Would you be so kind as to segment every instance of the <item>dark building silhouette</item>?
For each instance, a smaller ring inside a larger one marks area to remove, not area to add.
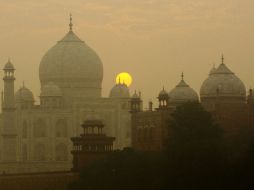
[[[73,156],[73,166],[72,170],[74,171],[78,171],[83,168],[90,165],[91,163],[95,161],[103,158],[113,151],[113,143],[115,139],[114,137],[110,137],[106,136],[103,132],[104,125],[101,120],[98,119],[98,118],[92,117],[86,120],[82,125],[84,132],[80,137],[75,137],[71,138],[73,145],[74,148],[72,152]]]
[[[203,83],[200,90],[200,100],[197,93],[185,83],[183,73],[182,78],[178,85],[168,93],[164,88],[158,95],[158,108],[152,109],[144,110],[135,108],[140,106],[131,106],[132,120],[132,145],[134,149],[145,151],[158,151],[163,150],[167,141],[172,133],[169,126],[170,124],[171,114],[176,108],[178,106],[184,103],[194,101],[200,101],[206,110],[213,114],[214,117],[220,125],[223,128],[226,140],[230,140],[238,137],[243,131],[247,131],[253,129],[254,119],[254,95],[252,90],[249,90],[248,96],[246,96],[246,89],[244,83],[225,65],[223,55],[222,57],[222,61],[218,68],[212,68],[207,79]],[[131,101],[131,105],[142,101],[141,98],[138,102],[135,93]]]
[[[159,151],[164,149],[166,144],[167,140],[172,132],[170,131],[168,126],[170,121],[170,114],[174,111],[177,106],[189,101],[198,101],[198,96],[196,92],[190,87],[185,83],[183,73],[181,79],[178,85],[173,89],[169,93],[163,88],[157,97],[159,105],[154,111],[151,102],[149,102],[149,109],[144,111],[142,108],[142,102],[141,97],[134,93],[131,99],[132,126],[132,147],[137,150],[144,151]]]

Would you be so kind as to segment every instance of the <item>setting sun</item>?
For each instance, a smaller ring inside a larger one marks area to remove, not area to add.
[[[130,74],[126,72],[122,72],[118,74],[116,78],[116,84],[123,83],[127,85],[129,87],[132,83],[132,78]]]

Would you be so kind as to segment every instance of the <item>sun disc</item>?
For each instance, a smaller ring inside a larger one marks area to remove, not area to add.
[[[129,87],[130,86],[132,82],[132,78],[130,74],[126,72],[122,72],[118,74],[116,78],[116,84],[120,84],[118,83],[122,84],[125,84]]]

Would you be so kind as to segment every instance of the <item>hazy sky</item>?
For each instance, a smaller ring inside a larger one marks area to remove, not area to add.
[[[198,91],[203,81],[207,76],[213,64],[219,65],[221,53],[225,54],[225,62],[243,81],[247,88],[254,86],[254,0],[83,0],[74,0],[70,1],[60,0],[0,0],[0,64],[2,68],[10,56],[16,68],[16,88],[20,87],[24,79],[26,87],[31,89],[38,101],[40,87],[38,71],[40,61],[45,52],[68,32],[69,13],[73,13],[74,32],[98,53],[103,62],[104,68],[103,95],[108,96],[110,88],[114,85],[116,74],[123,71],[129,72],[133,76],[134,82],[130,90],[138,89],[142,91],[145,101],[150,99],[154,101],[163,84],[168,91],[174,87],[179,81],[181,72],[185,72],[185,79],[188,84]],[[4,87],[2,81],[0,87]]]

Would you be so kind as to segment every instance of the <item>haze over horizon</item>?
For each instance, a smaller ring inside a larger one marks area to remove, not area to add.
[[[19,1],[15,0],[4,1],[0,0],[0,27],[1,31],[0,40],[0,65],[1,69],[10,57],[16,69],[16,90],[20,87],[24,80],[26,86],[32,90],[37,101],[40,91],[39,75],[38,71],[41,58],[50,48],[68,32],[69,16],[70,11],[73,16],[73,29],[76,34],[98,53],[103,63],[104,68],[103,91],[103,96],[108,96],[110,90],[114,85],[116,75],[123,71],[129,72],[133,78],[133,83],[130,88],[132,93],[135,89],[140,89],[143,94],[146,106],[149,99],[154,101],[163,85],[168,92],[179,82],[181,73],[184,72],[186,82],[198,92],[214,63],[217,67],[221,61],[221,53],[225,55],[225,63],[244,83],[247,89],[251,87],[254,88],[253,66],[254,60],[254,0],[194,0],[190,1],[182,0],[95,0],[86,1],[78,0],[72,2],[60,0],[37,2],[30,0]],[[4,88],[1,82],[0,89]],[[3,71],[0,76],[3,77]]]

